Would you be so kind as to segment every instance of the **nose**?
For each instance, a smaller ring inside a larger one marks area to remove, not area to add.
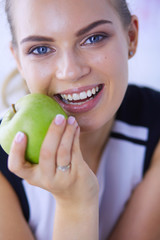
[[[65,52],[59,56],[59,58],[57,62],[56,74],[56,78],[60,80],[76,81],[82,78],[90,73],[90,68],[88,64],[86,62],[84,58],[77,53],[73,52],[69,51],[71,52]]]

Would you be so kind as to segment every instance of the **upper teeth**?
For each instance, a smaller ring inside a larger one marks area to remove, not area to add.
[[[74,100],[74,101],[88,99],[86,98],[93,96],[91,95],[95,95],[99,90],[99,87],[98,86],[89,90],[78,93],[68,94],[61,94],[61,96],[63,99],[71,101]]]

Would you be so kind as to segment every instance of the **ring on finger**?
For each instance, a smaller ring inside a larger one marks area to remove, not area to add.
[[[71,168],[71,163],[67,164],[69,165],[63,166],[57,165],[57,170],[61,170],[60,171],[64,172]]]

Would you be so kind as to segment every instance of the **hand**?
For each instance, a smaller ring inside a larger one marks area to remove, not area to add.
[[[96,200],[97,202],[98,190],[98,182],[96,177],[84,160],[82,156],[80,148],[79,139],[80,129],[74,117],[70,117],[66,121],[62,115],[58,115],[51,124],[48,131],[41,148],[39,162],[39,164],[34,165],[25,160],[25,151],[27,143],[27,137],[22,133],[18,133],[13,142],[10,153],[9,157],[8,166],[10,170],[20,177],[24,179],[29,183],[44,189],[52,193],[56,199],[61,205],[72,204],[84,205],[88,204],[89,205]],[[71,167],[67,171],[63,172],[56,167],[58,166],[65,166],[69,164],[71,162]]]

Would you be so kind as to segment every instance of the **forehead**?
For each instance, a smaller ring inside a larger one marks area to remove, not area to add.
[[[87,24],[100,19],[106,19],[111,20],[116,14],[109,0],[24,0],[26,1],[18,0],[14,0],[14,11],[13,11],[15,23],[14,23],[17,33],[21,33],[30,34],[35,33],[43,29],[44,33],[51,29],[57,32],[64,31],[66,28],[71,29],[76,31],[77,29],[82,27]]]

